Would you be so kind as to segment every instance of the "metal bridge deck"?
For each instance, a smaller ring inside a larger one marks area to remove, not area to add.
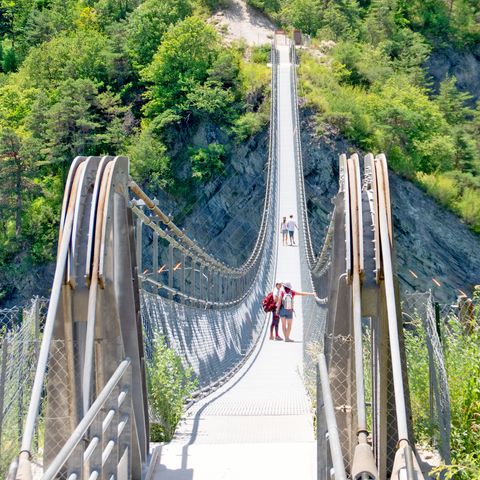
[[[172,442],[159,448],[159,456],[154,472],[154,480],[189,480],[286,479],[297,478],[308,480],[315,478],[316,456],[311,406],[302,380],[303,325],[301,296],[295,302],[296,313],[291,336],[296,342],[290,343],[271,341],[265,329],[255,350],[245,364],[230,381],[191,408],[177,430],[177,434]],[[294,156],[291,81],[291,67],[288,45],[279,45],[278,90],[279,181],[280,193],[279,213],[281,217],[293,214],[298,222]],[[300,253],[298,247],[282,246],[280,240],[277,257],[277,278],[292,283],[294,289],[301,289]],[[298,233],[295,237],[298,244]]]

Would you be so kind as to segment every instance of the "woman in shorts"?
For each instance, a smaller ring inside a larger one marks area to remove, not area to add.
[[[314,296],[314,292],[308,292],[294,291],[290,282],[283,282],[283,290],[281,291],[279,300],[277,303],[276,313],[280,316],[282,324],[282,329],[284,336],[286,342],[294,342],[290,337],[292,327],[294,308],[294,298],[296,295],[303,296]]]

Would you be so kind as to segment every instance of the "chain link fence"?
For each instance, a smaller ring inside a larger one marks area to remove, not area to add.
[[[437,447],[443,459],[448,463],[450,459],[450,437],[451,419],[449,389],[446,367],[441,339],[443,326],[452,318],[460,318],[462,313],[457,306],[445,305],[440,305],[434,302],[431,292],[411,293],[403,295],[403,321],[405,328],[405,339],[414,428],[418,437],[427,434],[430,438],[416,438],[421,441],[428,441]],[[428,415],[424,406],[428,405]]]
[[[30,399],[30,395],[33,382],[41,339],[41,331],[48,307],[48,300],[39,297],[32,299],[27,306],[0,310],[0,322],[1,326],[0,343],[0,476],[4,477],[12,459],[19,451],[25,417]]]
[[[238,365],[258,339],[266,320],[266,316],[261,307],[261,302],[264,292],[260,290],[262,282],[258,283],[242,305],[221,309],[205,309],[184,305],[141,289],[141,314],[145,333],[144,338],[147,357],[151,357],[155,335],[160,335],[164,337],[168,346],[173,349],[182,359],[184,366],[192,368],[198,380],[200,389],[205,389],[219,380]]]

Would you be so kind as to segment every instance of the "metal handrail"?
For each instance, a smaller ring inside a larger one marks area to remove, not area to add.
[[[325,437],[329,444],[334,477],[336,480],[346,480],[347,478],[342,451],[341,446],[333,402],[330,386],[329,378],[325,355],[321,353],[318,358],[317,366],[318,370],[320,383],[317,387],[321,386],[321,389],[328,435]],[[317,398],[317,407],[319,403],[319,398]],[[319,437],[317,441],[321,440]]]
[[[272,100],[271,107],[270,138],[269,156],[267,164],[267,185],[260,229],[256,242],[251,254],[241,267],[236,267],[229,266],[213,257],[192,240],[178,227],[171,220],[169,216],[164,213],[132,179],[129,181],[129,187],[135,195],[144,201],[147,206],[164,225],[178,238],[178,242],[186,244],[185,252],[190,254],[195,254],[199,257],[199,261],[210,267],[218,269],[218,271],[237,278],[244,275],[248,270],[254,266],[262,250],[265,237],[269,213],[271,212],[273,183],[274,179],[272,175],[272,170],[271,166],[273,158],[274,140],[276,136],[275,120],[276,102]],[[273,58],[277,55],[272,52],[272,77],[275,77],[276,73],[274,66],[277,61]],[[276,81],[272,78],[272,99],[275,95],[276,87]],[[171,243],[175,240],[163,231],[163,238]],[[275,52],[275,42],[272,43],[272,51]],[[147,225],[150,226],[154,222],[149,221]],[[177,243],[175,248],[179,248]]]
[[[34,382],[32,389],[31,400],[29,406],[24,428],[20,452],[26,452],[29,457],[34,434],[36,420],[40,405],[42,392],[44,384],[44,379],[47,368],[51,341],[53,337],[56,315],[60,300],[63,279],[66,268],[66,262],[70,244],[70,238],[73,224],[74,210],[74,202],[73,199],[67,207],[62,229],[57,261],[52,289],[47,316],[45,323]],[[75,198],[75,193],[78,187],[79,179],[83,168],[81,163],[72,182],[72,193],[71,198]]]
[[[259,262],[264,257],[263,253],[266,240],[274,227],[275,217],[275,206],[278,200],[278,193],[275,187],[276,175],[274,174],[277,142],[277,112],[276,97],[277,69],[276,38],[272,43],[272,83],[269,146],[269,154],[267,164],[267,180],[261,224],[255,245],[247,261],[241,267],[231,267],[218,260],[203,249],[171,221],[134,181],[130,179],[129,184],[130,190],[139,198],[144,201],[156,219],[163,223],[169,229],[168,233],[158,226],[155,221],[133,203],[132,210],[142,223],[149,227],[161,238],[165,240],[174,248],[193,261],[217,274],[221,275],[223,279],[230,281],[236,281],[240,288],[236,290],[235,298],[230,298],[225,301],[220,301],[213,302],[177,291],[171,285],[167,286],[154,280],[149,282],[173,295],[178,294],[182,300],[188,300],[193,303],[197,302],[201,305],[230,306],[244,299],[250,288],[258,271]]]
[[[110,397],[129,368],[131,363],[129,358],[121,362],[98,396],[55,458],[44,473],[42,480],[53,480],[60,471],[81,441],[85,438],[91,425],[95,421]],[[101,443],[97,437],[91,439],[90,445],[82,456],[87,462],[95,448],[104,448],[104,452],[109,453],[116,443],[115,440],[110,440],[105,447]],[[117,408],[117,412],[113,411],[108,420],[113,414],[118,413],[118,408],[125,400],[125,392],[121,392],[116,400]],[[129,418],[121,418],[117,431],[117,435],[120,434]],[[102,457],[102,463],[105,463],[105,459],[109,456],[104,454]],[[74,478],[80,478],[80,475],[73,472]],[[102,425],[101,429],[106,430],[105,425]],[[108,424],[105,420],[102,424]]]

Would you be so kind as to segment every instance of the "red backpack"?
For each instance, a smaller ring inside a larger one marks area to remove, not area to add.
[[[271,312],[275,310],[276,305],[272,291],[263,298],[262,305],[264,312]]]

